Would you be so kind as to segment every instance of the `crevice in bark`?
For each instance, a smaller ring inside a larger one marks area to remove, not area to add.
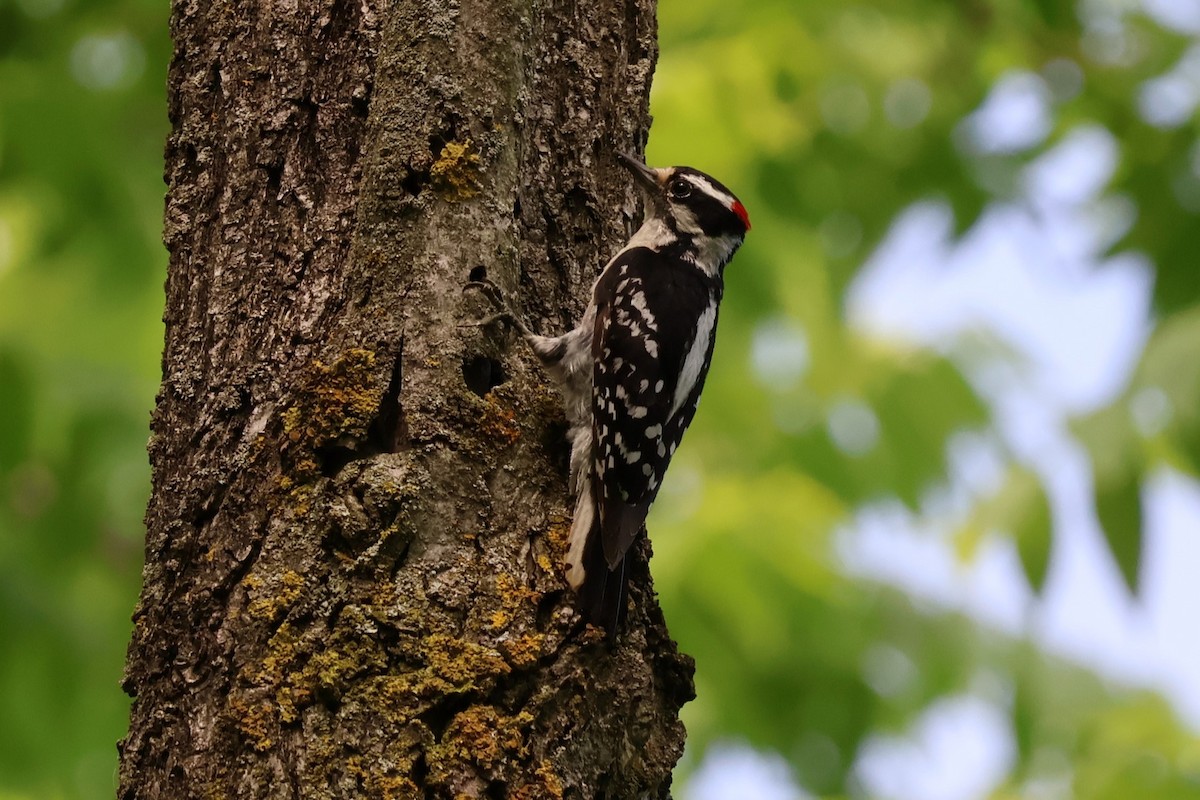
[[[446,697],[423,713],[419,715],[419,719],[426,725],[436,741],[441,741],[445,735],[452,721],[461,713],[469,709],[476,700],[470,696],[456,696],[452,695]]]
[[[344,467],[356,460],[368,456],[351,444],[343,444],[338,442],[317,447],[314,452],[316,456],[319,472],[323,477],[332,478],[339,474]]]
[[[381,399],[378,413],[368,432],[368,441],[372,443],[378,453],[393,453],[408,447],[408,435],[401,396],[404,343],[402,337],[397,347],[397,353],[393,360],[387,386]]]
[[[410,769],[411,778],[414,785],[419,787],[426,784],[428,777],[428,767],[427,760],[422,752],[414,760]]]

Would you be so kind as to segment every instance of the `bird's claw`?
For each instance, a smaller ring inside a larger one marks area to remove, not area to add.
[[[493,282],[488,279],[484,278],[470,281],[464,285],[463,292],[474,289],[478,291],[491,302],[498,311],[503,311],[507,312],[509,309],[502,290]]]
[[[515,322],[514,318],[510,311],[501,311],[480,319],[467,322],[459,323],[458,327],[462,328],[473,327],[485,327],[497,322]]]
[[[465,284],[463,290],[464,294],[469,290],[474,290],[479,292],[494,306],[495,312],[481,319],[469,322],[461,323],[458,327],[485,327],[496,322],[508,322],[524,335],[528,331],[524,324],[510,308],[500,287],[486,277],[478,280],[472,280]]]

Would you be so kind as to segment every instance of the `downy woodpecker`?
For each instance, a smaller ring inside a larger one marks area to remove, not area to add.
[[[483,290],[501,311],[478,324],[502,318],[511,321],[558,384],[563,395],[571,445],[571,486],[577,498],[566,560],[566,576],[588,620],[604,627],[613,638],[626,606],[625,556],[641,531],[671,459],[695,413],[713,352],[719,306],[723,292],[723,271],[751,226],[745,207],[724,185],[702,172],[688,167],[653,169],[622,153],[619,161],[630,170],[646,196],[644,224],[610,261],[594,284],[590,303],[578,327],[556,338],[534,334],[507,307],[495,286],[485,281],[470,284]]]

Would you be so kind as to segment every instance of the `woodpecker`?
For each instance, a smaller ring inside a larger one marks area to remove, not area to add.
[[[563,397],[571,447],[571,484],[576,500],[565,565],[567,582],[578,594],[585,618],[605,628],[611,642],[625,611],[627,585],[624,558],[643,528],[671,459],[694,416],[713,354],[719,306],[723,295],[723,271],[751,227],[746,209],[734,194],[713,177],[690,167],[651,168],[621,152],[619,162],[630,171],[646,198],[644,223],[605,267],[593,285],[590,304],[577,327],[558,337],[537,336],[506,306],[498,289],[487,280],[468,284],[483,289],[500,311],[477,325],[503,318],[511,322],[558,384]]]

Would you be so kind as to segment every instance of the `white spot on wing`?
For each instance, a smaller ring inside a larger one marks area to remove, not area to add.
[[[656,319],[653,313],[649,310],[647,300],[643,291],[637,291],[632,294],[630,298],[631,305],[640,313],[650,331],[657,331]]]

